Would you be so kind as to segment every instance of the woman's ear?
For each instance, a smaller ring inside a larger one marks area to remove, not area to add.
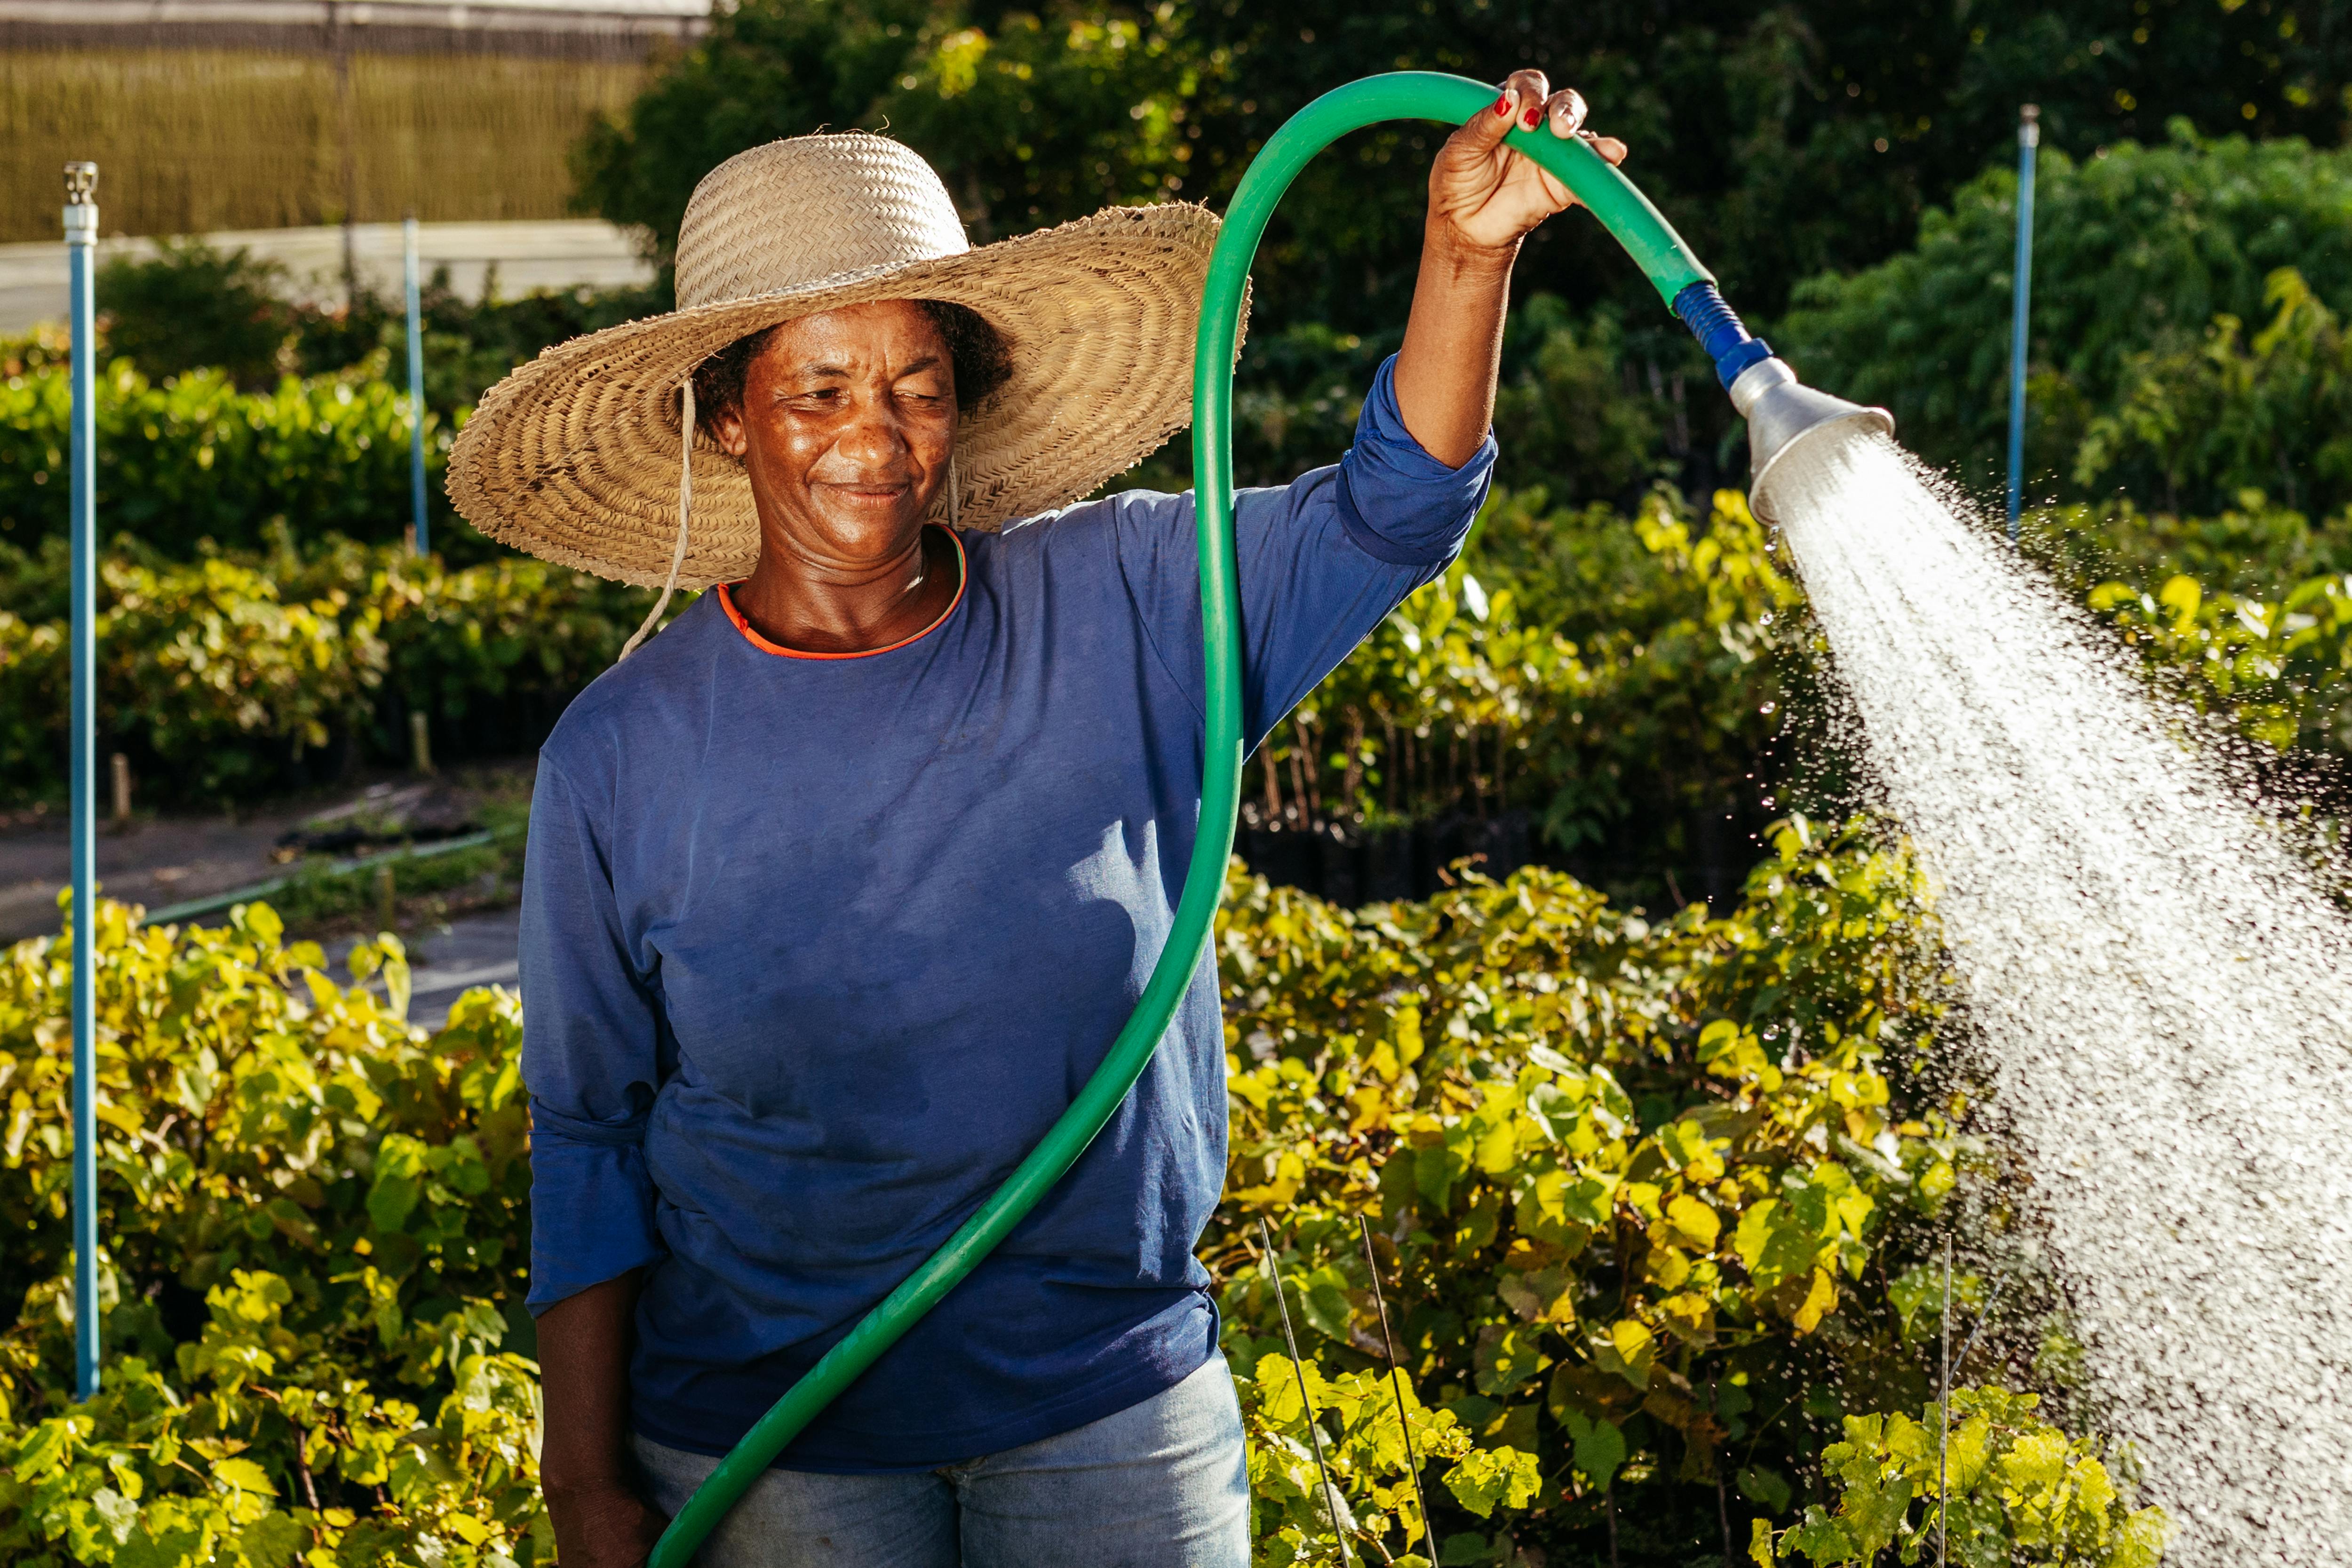
[[[707,420],[707,427],[722,450],[740,460],[748,451],[748,440],[740,408],[733,408],[713,415]]]

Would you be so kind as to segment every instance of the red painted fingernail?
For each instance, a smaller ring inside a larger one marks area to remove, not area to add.
[[[1539,109],[1530,109],[1524,117],[1524,123],[1527,128],[1531,130],[1538,126],[1540,121],[1541,112]]]
[[[1498,98],[1494,107],[1494,112],[1499,115],[1507,116],[1510,109],[1509,95],[1507,93]]]

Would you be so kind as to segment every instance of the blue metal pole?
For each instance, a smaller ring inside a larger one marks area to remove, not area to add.
[[[2038,107],[2030,103],[2021,107],[2019,132],[2019,165],[2014,267],[2007,500],[2008,534],[2012,546],[2018,542],[2021,513],[2022,450],[2025,417],[2035,169],[2039,139]]]
[[[70,622],[71,949],[73,1249],[75,1259],[75,1331],[78,1398],[89,1400],[99,1390],[98,1235],[96,1171],[94,805],[95,756],[95,338],[92,264],[97,230],[96,165],[87,162],[66,164],[67,202],[62,215],[69,267],[70,340]]]
[[[424,422],[423,350],[422,342],[417,221],[412,214],[404,220],[404,237],[407,368],[412,437],[413,541],[415,552],[420,556],[429,553],[426,509],[427,503]]]

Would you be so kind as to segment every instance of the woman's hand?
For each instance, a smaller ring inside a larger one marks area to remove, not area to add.
[[[1511,268],[1521,238],[1545,219],[1575,203],[1568,189],[1533,162],[1507,147],[1503,139],[1515,124],[1532,130],[1549,120],[1551,133],[1564,139],[1582,135],[1585,103],[1573,89],[1552,93],[1542,72],[1524,69],[1511,76],[1496,102],[1454,133],[1441,148],[1430,174],[1427,224],[1413,303],[1393,381],[1405,426],[1428,454],[1451,468],[1465,464],[1484,443],[1491,420]],[[1612,165],[1623,161],[1625,147],[1614,140],[1594,139],[1591,145]]]
[[[1582,135],[1587,105],[1573,88],[1552,92],[1543,72],[1526,68],[1511,75],[1495,104],[1455,132],[1442,147],[1430,174],[1427,242],[1509,257],[1524,236],[1549,216],[1577,203],[1568,188],[1536,163],[1506,146],[1503,139],[1512,128],[1548,125],[1550,133],[1565,140]],[[1596,152],[1613,166],[1623,162],[1627,148],[1613,138],[1588,138]]]
[[[641,1568],[668,1521],[629,1488],[614,1482],[583,1488],[547,1490],[546,1500],[556,1540],[558,1561],[566,1568]]]
[[[643,1271],[635,1269],[561,1300],[540,1315],[537,1323],[543,1407],[540,1475],[562,1568],[636,1568],[646,1561],[667,1521],[636,1494],[628,1448],[628,1368],[633,1319]]]

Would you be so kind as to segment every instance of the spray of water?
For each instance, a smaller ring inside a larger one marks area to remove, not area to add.
[[[1788,453],[1773,499],[1854,714],[1875,787],[1918,851],[1990,1058],[1983,1066],[2021,1151],[2048,1257],[2070,1306],[2097,1418],[2137,1453],[2147,1491],[2177,1525],[2170,1561],[2196,1568],[2338,1563],[2352,1558],[2352,929],[2323,895],[2276,826],[2183,741],[2179,717],[2147,694],[2106,633],[2065,601],[1986,530],[1967,524],[1893,444],[1874,437]]]

